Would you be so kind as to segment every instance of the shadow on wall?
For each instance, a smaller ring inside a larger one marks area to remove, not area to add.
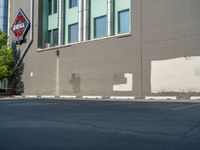
[[[24,68],[24,63],[20,64],[20,65],[15,75],[14,81],[14,85],[15,93],[16,95],[20,95],[24,93],[24,84],[22,79]]]
[[[81,93],[81,79],[80,74],[76,73],[74,73],[71,75],[71,79],[69,81],[70,84],[72,84],[72,87],[73,93]]]
[[[10,85],[11,85],[14,90],[14,94],[19,95],[23,94],[24,92],[24,84],[22,78],[24,70],[24,63],[21,63],[18,67],[16,72],[17,73],[13,74]],[[16,44],[13,43],[12,45],[12,49],[15,51],[15,55],[14,56],[16,60],[17,61],[18,61],[21,55],[21,50],[19,50],[21,49],[17,50]]]

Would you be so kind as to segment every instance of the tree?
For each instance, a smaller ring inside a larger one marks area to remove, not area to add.
[[[14,51],[8,46],[7,41],[8,38],[7,35],[1,32],[0,33],[0,81],[2,80],[9,79],[14,72],[15,68],[13,64],[14,64],[15,60],[14,55]]]

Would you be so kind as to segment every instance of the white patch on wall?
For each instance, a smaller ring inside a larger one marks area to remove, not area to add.
[[[33,77],[33,72],[31,72],[30,75],[30,77]]]
[[[133,74],[131,73],[128,73],[124,74],[125,79],[126,77],[127,82],[125,84],[113,85],[113,91],[132,91],[133,87]]]
[[[200,92],[200,56],[196,56],[192,57],[184,57],[166,60],[154,61],[151,62],[151,91],[152,93],[171,92]]]

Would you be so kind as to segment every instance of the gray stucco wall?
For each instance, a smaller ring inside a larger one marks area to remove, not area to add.
[[[200,93],[198,84],[196,90],[187,88],[183,90],[176,90],[176,86],[184,86],[176,82],[178,69],[173,69],[173,66],[179,66],[179,58],[189,58],[191,65],[195,56],[200,56],[200,7],[200,0],[133,0],[131,4],[132,6],[132,34],[124,37],[115,37],[99,40],[82,43],[64,47],[57,48],[46,51],[38,51],[38,36],[40,35],[38,29],[38,21],[40,16],[38,13],[38,0],[34,0],[34,38],[33,43],[23,61],[24,67],[22,80],[24,85],[24,95],[72,95],[81,96],[86,95],[115,96],[131,96],[142,97],[148,95],[173,95],[186,96],[189,94],[196,94]],[[12,22],[19,8],[23,9],[29,19],[29,0],[21,0],[19,4],[16,0],[11,0],[11,22]],[[119,85],[127,82],[124,76],[127,73],[132,74],[132,91],[114,91],[114,85]],[[170,63],[172,72],[159,72],[159,65],[164,66],[167,60],[174,60]],[[169,86],[175,87],[171,90],[160,82],[163,78],[163,73],[170,81],[174,79],[174,83],[169,82]],[[27,42],[17,47],[22,50],[22,54]],[[192,80],[198,82],[200,78],[198,76]],[[56,56],[56,50],[60,51],[59,57]],[[193,78],[193,76],[184,77],[184,79]],[[28,43],[29,37],[29,32],[26,37]],[[198,57],[195,60],[199,66]]]
[[[150,95],[152,91],[157,94],[187,96],[189,94],[199,93],[199,86],[192,83],[194,85],[193,88],[189,87],[190,82],[195,82],[199,83],[200,76],[195,77],[195,76],[190,75],[190,69],[192,70],[193,65],[192,61],[195,58],[200,61],[200,57],[194,57],[196,56],[200,56],[200,36],[199,32],[200,26],[200,0],[143,0],[142,11],[142,54],[143,74],[143,79],[144,95]],[[196,70],[200,64],[197,60],[196,64]],[[187,63],[191,63],[189,70],[187,67]],[[156,65],[156,60],[159,67],[155,67],[152,65]],[[166,70],[161,69],[161,67],[165,67],[166,66]],[[166,65],[162,65],[160,64],[166,62]],[[170,64],[167,60],[171,60]],[[181,69],[186,70],[181,72]],[[163,80],[167,80],[164,82]]]

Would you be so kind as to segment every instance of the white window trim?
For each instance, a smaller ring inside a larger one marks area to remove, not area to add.
[[[99,38],[89,40],[85,41],[78,42],[72,43],[67,44],[63,45],[46,48],[39,48],[35,51],[39,52],[53,50],[63,48],[74,46],[80,44],[88,43],[102,40],[106,40],[116,38],[120,38],[131,37],[132,35],[132,34],[130,31],[129,33],[125,33],[116,35],[110,36]]]

